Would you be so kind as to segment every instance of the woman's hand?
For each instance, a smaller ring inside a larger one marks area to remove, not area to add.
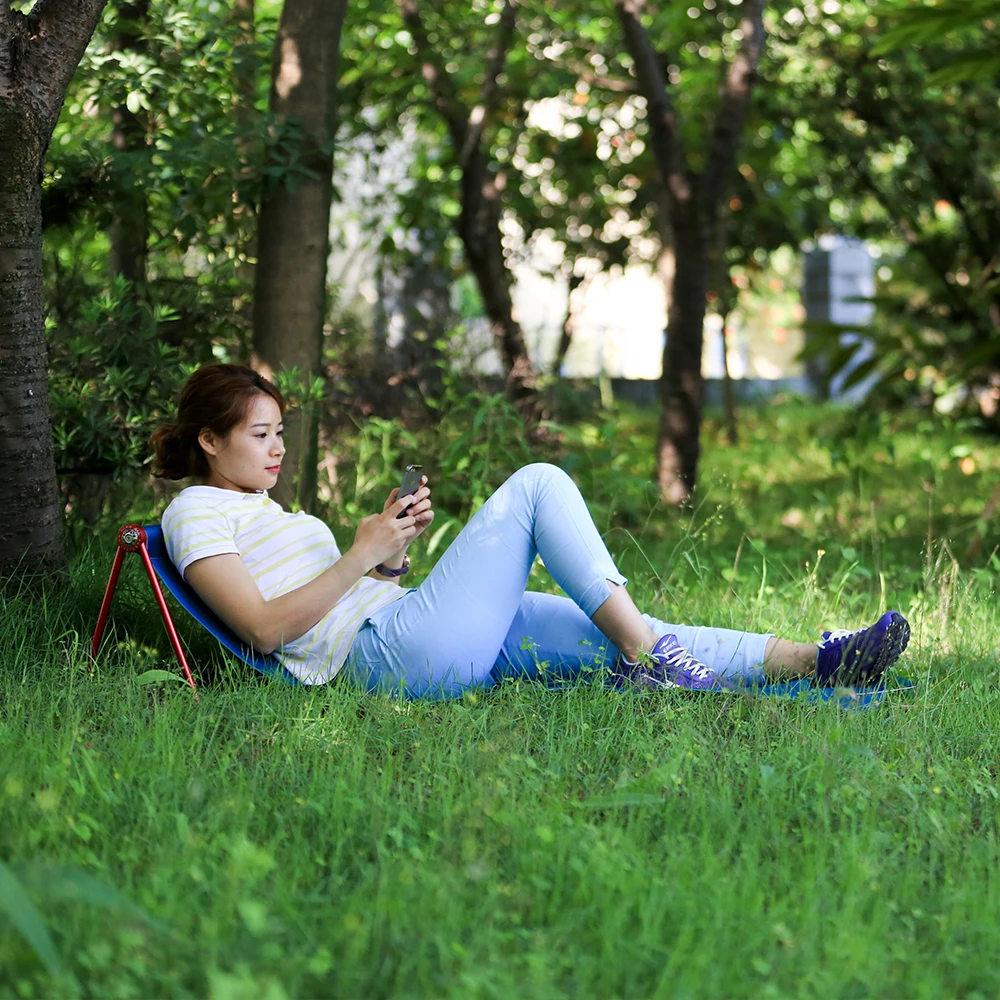
[[[427,486],[427,477],[422,475],[420,487],[413,495],[413,503],[409,505],[408,515],[413,517],[416,530],[409,541],[420,536],[434,520],[434,513],[430,496],[430,490]],[[390,492],[384,505],[383,514],[399,500],[397,487]],[[405,549],[398,553],[401,557]]]
[[[398,516],[405,510],[409,500],[405,497],[402,503],[398,499],[386,504],[382,514],[373,514],[361,519],[356,530],[355,540],[351,550],[363,560],[366,572],[377,565],[387,562],[397,555],[405,552],[408,545],[418,533],[416,518],[412,515]]]

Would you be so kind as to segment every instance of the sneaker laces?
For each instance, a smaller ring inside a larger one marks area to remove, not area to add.
[[[852,636],[859,635],[862,630],[838,629],[828,632],[824,632],[821,640],[818,644],[820,649],[826,648],[839,640],[852,637]]]
[[[657,654],[663,665],[672,668],[691,673],[700,680],[714,680],[716,675],[706,666],[698,660],[683,647],[678,646],[669,652]]]

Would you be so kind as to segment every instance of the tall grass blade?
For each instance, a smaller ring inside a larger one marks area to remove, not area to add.
[[[35,905],[31,902],[20,881],[4,863],[0,860],[0,911],[6,914],[14,926],[27,941],[46,969],[52,976],[61,974],[61,963],[53,941],[46,927],[41,914]]]

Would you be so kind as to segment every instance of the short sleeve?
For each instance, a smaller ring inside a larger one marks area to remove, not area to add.
[[[161,526],[168,555],[182,576],[192,563],[210,556],[233,553],[240,554],[235,542],[235,531],[224,512],[193,497],[178,496],[168,506],[161,520]]]

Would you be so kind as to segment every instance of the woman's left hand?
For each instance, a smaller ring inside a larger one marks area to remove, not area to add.
[[[414,494],[414,503],[408,507],[407,513],[415,517],[415,526],[416,530],[413,538],[419,537],[433,521],[434,517],[429,487],[427,487],[427,477],[422,475],[420,487]],[[396,501],[399,491],[395,487],[390,493],[383,507],[383,513]]]

